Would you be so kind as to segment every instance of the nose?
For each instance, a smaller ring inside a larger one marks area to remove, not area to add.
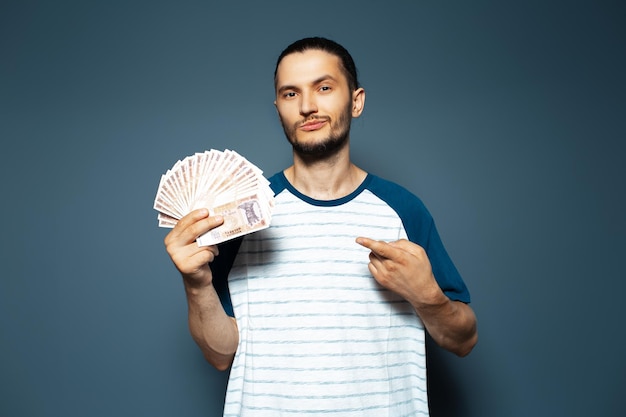
[[[317,112],[318,111],[316,101],[313,93],[302,93],[301,97],[300,108],[300,112],[303,116],[307,116]]]

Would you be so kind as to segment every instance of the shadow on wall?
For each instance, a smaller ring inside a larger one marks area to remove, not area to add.
[[[428,389],[430,412],[430,417],[455,417],[467,415],[467,405],[464,394],[450,372],[450,364],[445,362],[447,353],[437,346],[435,342],[427,335],[426,341],[427,357]]]

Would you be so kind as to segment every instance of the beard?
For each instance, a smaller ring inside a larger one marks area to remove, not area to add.
[[[340,113],[336,121],[324,116],[318,116],[310,117],[296,123],[291,126],[286,125],[280,116],[280,120],[286,137],[292,146],[294,152],[303,158],[316,160],[325,158],[333,155],[346,146],[349,137],[351,120],[351,107],[349,103],[345,110]],[[298,127],[303,123],[312,120],[327,120],[330,124],[330,131],[327,137],[320,140],[309,142],[303,142],[298,140],[297,135]]]

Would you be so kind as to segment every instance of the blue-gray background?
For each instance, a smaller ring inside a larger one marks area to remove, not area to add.
[[[352,145],[354,161],[365,169],[400,183],[422,197],[435,218],[446,245],[470,287],[479,321],[480,343],[469,357],[461,359],[431,347],[432,416],[621,416],[626,370],[622,298],[626,290],[623,262],[626,246],[625,154],[626,121],[625,5],[619,1],[385,1],[254,2],[162,1],[3,1],[0,5],[0,114],[2,201],[0,308],[0,416],[219,416],[227,377],[208,366],[188,335],[183,287],[161,244],[167,230],[158,229],[152,203],[160,175],[178,159],[207,148],[235,149],[270,174],[290,164],[290,154],[273,107],[272,74],[276,57],[285,45],[302,36],[321,35],[339,40],[354,54],[367,95],[366,113],[354,123]]]

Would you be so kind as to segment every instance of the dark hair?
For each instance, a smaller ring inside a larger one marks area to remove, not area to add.
[[[343,71],[348,81],[348,85],[352,90],[356,90],[359,86],[356,67],[352,57],[348,51],[342,46],[336,42],[322,37],[309,37],[297,41],[288,46],[280,55],[277,60],[274,75],[274,81],[276,85],[276,77],[278,66],[284,57],[293,53],[301,53],[310,50],[321,50],[336,56],[341,60]]]

